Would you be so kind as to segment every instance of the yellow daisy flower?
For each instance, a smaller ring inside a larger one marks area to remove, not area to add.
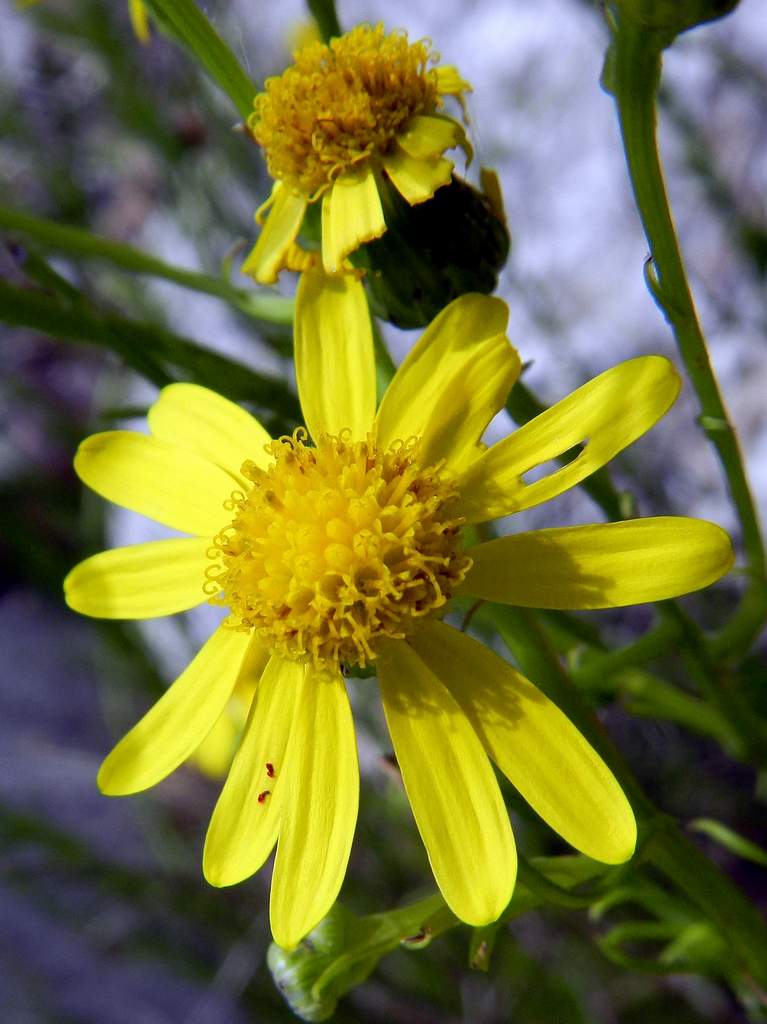
[[[728,536],[714,524],[681,517],[537,530],[464,547],[462,528],[536,505],[578,483],[651,427],[674,402],[680,382],[671,364],[659,355],[636,358],[609,369],[488,450],[479,441],[521,369],[519,357],[505,336],[508,308],[498,299],[469,293],[454,301],[435,319],[399,368],[377,411],[373,341],[363,287],[351,276],[326,277],[317,267],[303,275],[298,290],[295,346],[298,389],[308,429],[275,440],[243,409],[197,384],[165,387],[148,414],[150,435],[118,430],[85,439],[74,461],[79,477],[102,497],[191,536],[102,552],[76,566],[64,584],[69,607],[85,614],[111,618],[139,618],[178,613],[206,599],[229,609],[227,618],[161,699],[106,757],[97,781],[106,795],[132,794],[156,784],[191,756],[213,729],[235,689],[256,684],[247,724],[210,824],[204,852],[204,874],[213,885],[232,885],[257,871],[277,844],[271,892],[271,924],[276,943],[291,949],[329,910],[343,881],[357,818],[359,777],[352,716],[343,676],[346,666],[374,664],[403,782],[439,888],[456,916],[475,926],[496,920],[511,897],[517,871],[514,838],[491,760],[546,822],[574,847],[608,864],[631,857],[637,833],[630,805],[606,765],[559,709],[501,657],[441,619],[454,594],[540,608],[603,608],[663,599],[706,586],[728,570],[733,558]],[[528,483],[528,472],[588,438],[583,452],[566,466]]]
[[[344,259],[363,242],[382,236],[386,228],[380,192],[383,174],[410,205],[424,202],[450,180],[453,162],[444,156],[445,151],[460,145],[470,154],[464,130],[458,122],[440,112],[444,95],[460,98],[471,88],[452,66],[429,67],[436,58],[426,40],[410,44],[404,31],[387,34],[381,24],[374,27],[360,26],[327,44],[314,42],[294,54],[295,63],[280,76],[267,79],[265,91],[256,97],[248,127],[265,152],[268,169],[275,182],[270,198],[255,215],[263,229],[255,247],[241,269],[261,283],[274,283],[311,203],[321,200],[322,258],[326,273],[340,272]]]

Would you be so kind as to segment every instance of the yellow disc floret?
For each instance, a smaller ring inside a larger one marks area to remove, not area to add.
[[[247,122],[257,142],[264,148],[270,175],[294,191],[316,199],[338,176],[376,153],[386,153],[407,122],[415,115],[433,113],[439,105],[436,71],[427,67],[433,58],[427,41],[410,44],[404,32],[387,34],[381,24],[375,27],[361,26],[327,44],[313,43],[296,53],[295,63],[280,76],[267,79],[265,92],[255,97],[255,111]]]
[[[438,465],[424,469],[416,463],[417,441],[397,442],[385,451],[378,449],[371,435],[365,442],[353,442],[346,436],[323,436],[314,448],[305,445],[306,433],[300,430],[271,444],[274,461],[266,471],[247,461],[241,471],[254,485],[247,495],[236,491],[228,505],[235,518],[215,539],[206,587],[213,603],[229,607],[228,626],[253,631],[275,653],[291,659],[311,661],[314,665],[365,664],[375,658],[383,640],[407,636],[416,620],[442,607],[468,571],[472,561],[463,553],[459,519],[449,512],[455,492]]]

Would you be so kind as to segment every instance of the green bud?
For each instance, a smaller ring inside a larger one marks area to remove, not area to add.
[[[288,952],[272,942],[267,953],[267,964],[277,986],[296,1015],[305,1021],[318,1022],[327,1020],[333,1015],[339,998],[366,979],[381,957],[401,944],[420,949],[415,940],[424,938],[420,945],[426,945],[431,938],[458,923],[438,894],[402,908],[364,917],[358,917],[337,903],[329,913],[307,936],[296,949]]]
[[[368,271],[365,280],[375,314],[403,328],[419,328],[427,325],[450,301],[467,292],[491,293],[496,288],[498,273],[507,259],[510,242],[503,216],[492,196],[481,192],[454,176],[449,184],[438,189],[432,199],[415,206],[409,205],[391,185],[384,184],[381,189],[387,228],[383,236],[361,247],[352,257],[354,264]]]
[[[294,950],[286,951],[272,942],[267,953],[267,965],[277,986],[295,1014],[303,1020],[311,1022],[325,1021],[333,1015],[339,996],[364,980],[376,964],[378,956],[363,955],[360,959],[351,958],[345,970],[336,972],[331,986],[318,984],[324,973],[361,939],[360,919],[337,904]]]

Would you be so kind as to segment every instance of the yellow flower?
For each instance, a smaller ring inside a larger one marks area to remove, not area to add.
[[[601,608],[662,599],[705,586],[725,573],[733,561],[729,537],[714,524],[681,517],[537,530],[464,547],[462,528],[547,501],[582,480],[651,427],[674,402],[680,383],[671,363],[659,356],[638,357],[608,370],[488,450],[479,441],[520,370],[519,357],[506,338],[507,307],[498,299],[472,294],[459,297],[434,320],[397,372],[377,411],[371,325],[360,281],[312,269],[299,284],[295,343],[298,388],[308,430],[274,440],[250,414],[206,388],[184,383],[166,387],[148,413],[150,435],[115,430],[85,439],[74,461],[81,480],[105,498],[191,536],[105,551],[79,564],[64,582],[68,604],[81,613],[110,618],[140,618],[183,612],[209,597],[230,613],[170,689],[107,757],[98,776],[101,790],[114,796],[142,791],[158,782],[196,752],[226,707],[234,689],[256,684],[248,722],[210,824],[204,854],[204,874],[213,885],[232,885],[259,869],[277,843],[271,894],[271,925],[277,943],[291,949],[328,912],[345,875],[358,809],[358,767],[352,718],[342,671],[357,662],[376,666],[385,713],[407,794],[438,884],[452,911],[474,926],[495,920],[511,898],[517,868],[513,835],[491,759],[547,823],[577,849],[607,863],[629,859],[637,836],[632,810],[609,769],[558,708],[496,653],[441,620],[454,593],[538,608]],[[588,438],[583,452],[566,466],[528,483],[527,473]]]
[[[453,163],[442,154],[460,144],[470,153],[464,130],[458,122],[440,112],[444,95],[461,97],[470,87],[451,66],[429,67],[435,59],[426,41],[409,44],[405,32],[386,33],[381,24],[375,27],[361,26],[327,44],[316,42],[295,53],[295,63],[280,76],[266,80],[266,91],[256,97],[248,126],[265,153],[268,169],[276,184],[269,199],[256,214],[257,223],[264,223],[263,232],[242,269],[261,283],[274,283],[300,228],[308,205],[322,199],[322,261],[327,273],[340,272],[344,258],[364,242],[381,236],[386,229],[380,191],[383,173],[410,205],[430,199],[436,190],[450,181]]]

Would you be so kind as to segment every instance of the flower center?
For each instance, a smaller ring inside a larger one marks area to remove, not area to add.
[[[456,490],[441,476],[441,464],[424,469],[416,463],[417,441],[396,442],[386,451],[378,449],[371,435],[365,442],[351,442],[346,435],[322,437],[314,448],[305,445],[304,430],[271,443],[274,461],[265,472],[248,460],[241,471],[254,485],[247,495],[236,491],[227,505],[234,513],[233,521],[215,538],[206,586],[212,603],[229,607],[228,627],[254,631],[272,651],[293,660],[310,660],[316,665],[365,664],[375,657],[383,640],[407,636],[417,619],[443,607],[472,564],[461,548],[460,520],[448,512]]]
[[[265,92],[258,95],[248,124],[257,142],[264,148],[270,176],[285,183],[292,190],[316,199],[338,176],[376,152],[385,153],[408,120],[417,114],[434,112],[439,103],[435,70],[426,67],[432,57],[428,42],[408,43],[406,33],[397,32],[386,35],[382,24],[375,27],[361,26],[327,44],[313,43],[296,53],[295,63],[280,76],[267,79]]]

